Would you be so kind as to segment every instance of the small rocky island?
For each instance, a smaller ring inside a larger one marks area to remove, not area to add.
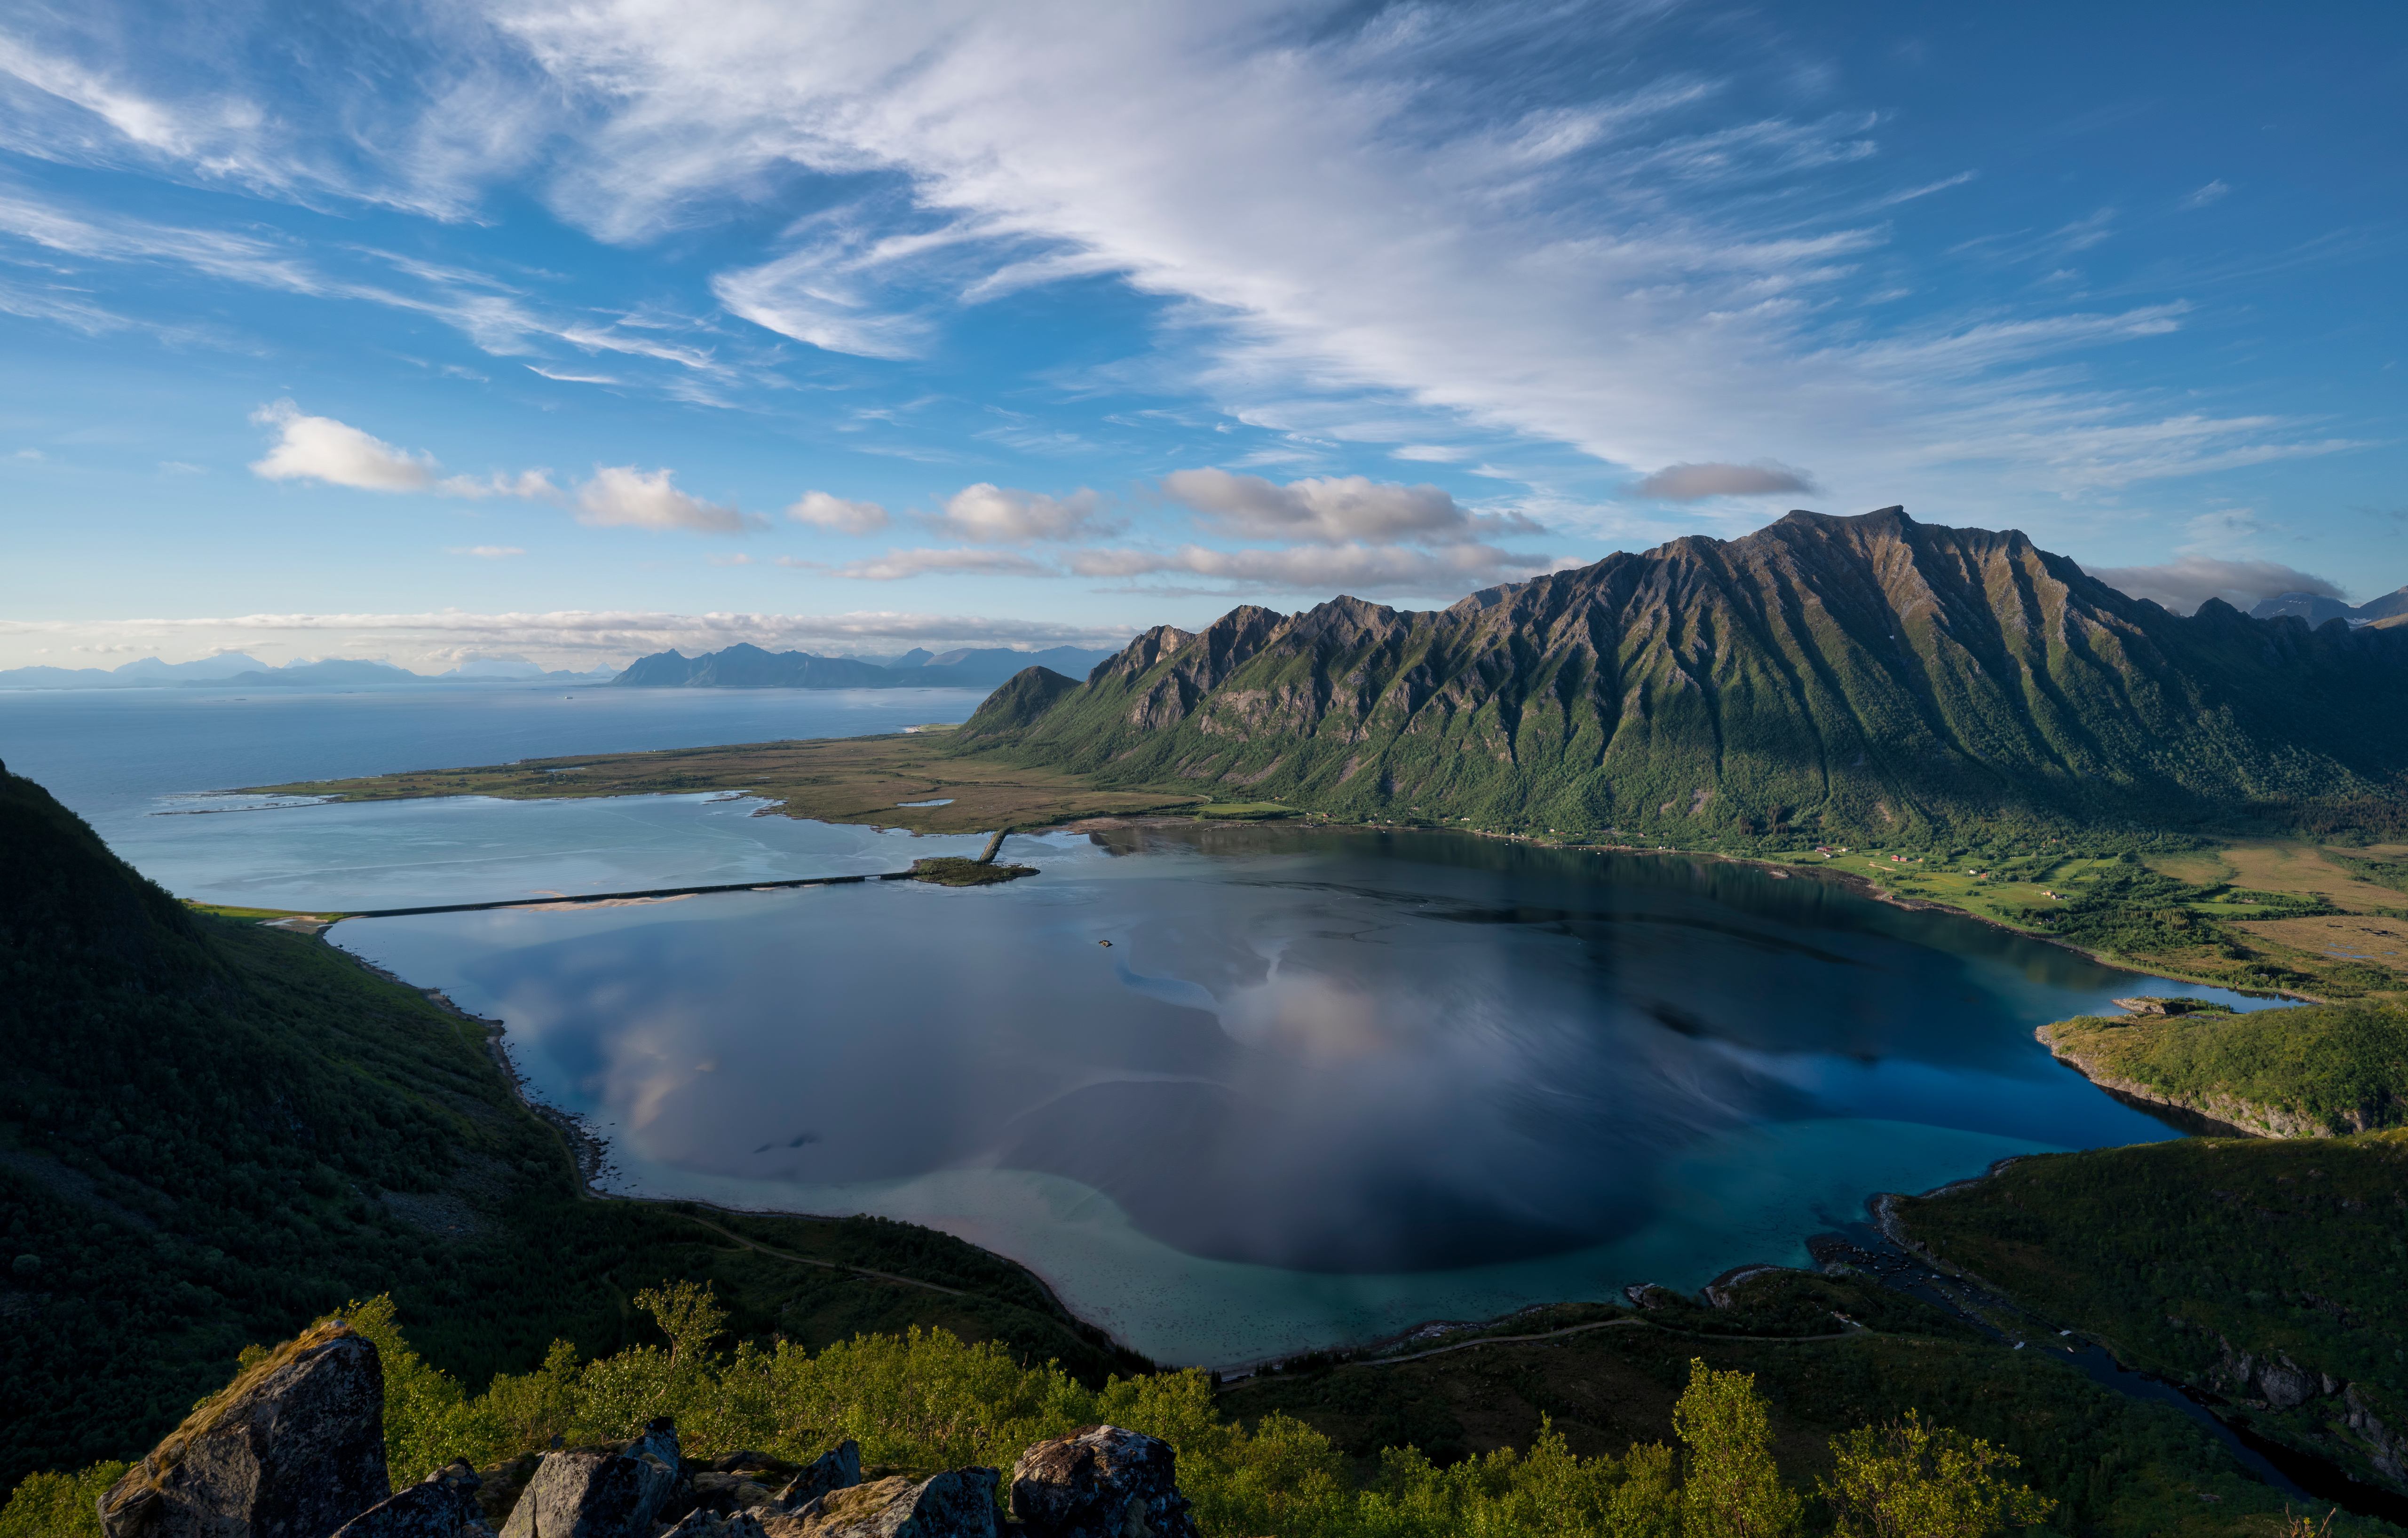
[[[958,857],[929,857],[915,861],[909,874],[912,880],[951,887],[969,887],[997,884],[1038,875],[1039,869],[1034,866],[999,864]]]

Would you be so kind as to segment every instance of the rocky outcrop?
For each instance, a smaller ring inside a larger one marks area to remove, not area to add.
[[[774,1497],[777,1507],[791,1513],[822,1496],[862,1484],[859,1442],[848,1439],[806,1467]]]
[[[950,1471],[915,1484],[896,1476],[820,1496],[790,1517],[772,1518],[763,1524],[767,1538],[1000,1538],[999,1511],[994,1499],[998,1472],[990,1468],[969,1467]]]
[[[391,1495],[383,1441],[383,1375],[375,1346],[335,1320],[288,1343],[242,1372],[227,1388],[208,1402],[104,1495],[97,1505],[107,1538],[325,1538]]]
[[[750,1509],[724,1515],[698,1508],[661,1533],[661,1538],[767,1538],[763,1523],[755,1512]]]
[[[2380,1474],[2397,1483],[2408,1484],[2408,1426],[2396,1429],[2378,1417],[2367,1393],[2358,1385],[2344,1385],[2343,1398],[2345,1408],[2344,1424],[2365,1444],[2371,1462]]]
[[[360,1515],[337,1531],[333,1538],[493,1538],[494,1533],[477,1497],[482,1480],[466,1461],[456,1460],[418,1484],[408,1488]]]
[[[674,1424],[664,1419],[652,1422],[643,1437],[625,1444],[554,1451],[547,1454],[508,1518],[501,1538],[652,1538],[654,1525],[684,1486]]]
[[[1187,1500],[1177,1490],[1174,1449],[1163,1440],[1128,1430],[1098,1424],[1030,1446],[1011,1471],[1010,1507],[1030,1538],[1122,1538],[1125,1534],[1143,1534],[1150,1538],[1197,1538]]]
[[[776,1497],[768,1487],[742,1474],[706,1471],[693,1475],[690,1486],[695,1507],[704,1512],[723,1517],[754,1507],[775,1507]]]

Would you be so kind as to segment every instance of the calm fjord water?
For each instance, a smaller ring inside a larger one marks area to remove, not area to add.
[[[1870,1191],[1928,1189],[2011,1153],[2172,1136],[2053,1063],[2030,1030],[2138,986],[2134,976],[1964,919],[1900,911],[1808,878],[1681,859],[1568,854],[1470,838],[1264,827],[1013,839],[1007,852],[1044,874],[1009,887],[957,891],[903,884],[709,897],[623,907],[352,920],[337,942],[507,1025],[533,1089],[608,1131],[624,1189],[820,1212],[871,1211],[939,1226],[1033,1264],[1075,1308],[1160,1360],[1226,1363],[1655,1280],[1686,1289],[1738,1262],[1802,1260],[1805,1235],[1859,1216]],[[348,745],[313,741],[308,710],[247,717],[241,743],[214,742],[205,711],[149,722],[105,708],[47,717],[112,722],[97,747],[47,740],[0,700],[0,758],[53,784],[135,862],[181,893],[293,906],[357,906],[444,889],[455,899],[887,867],[969,844],[751,817],[754,804],[699,796],[533,804],[451,801],[184,816],[159,793],[304,774],[362,772],[578,750],[526,729],[509,749],[429,749],[422,727],[375,728],[376,705],[342,705]],[[866,695],[862,708],[785,696],[810,721],[750,736],[825,734],[941,718],[928,704]],[[158,764],[244,763],[241,773],[125,769],[110,744],[164,735]],[[642,746],[694,720],[629,701],[613,731]],[[120,776],[105,796],[60,780],[81,759]]]

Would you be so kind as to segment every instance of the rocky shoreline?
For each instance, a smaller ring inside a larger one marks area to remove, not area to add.
[[[2038,1027],[2034,1037],[2049,1048],[2057,1061],[2079,1073],[2099,1088],[2139,1108],[2174,1111],[2202,1125],[2185,1128],[2194,1134],[2276,1138],[2336,1136],[2335,1132],[2323,1119],[2249,1101],[2220,1091],[2200,1096],[2176,1095],[2114,1073],[2097,1055],[2086,1054],[2068,1043],[2062,1033],[2075,1021],[2062,1021]]]

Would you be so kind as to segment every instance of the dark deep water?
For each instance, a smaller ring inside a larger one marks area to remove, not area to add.
[[[905,885],[699,898],[621,908],[352,921],[334,933],[343,944],[509,1025],[513,1052],[539,1092],[606,1125],[627,1189],[801,1210],[871,1210],[939,1224],[1029,1261],[1077,1307],[1165,1360],[1222,1361],[1654,1280],[1688,1288],[1742,1260],[1802,1260],[1806,1234],[1856,1217],[1873,1189],[1929,1188],[2012,1153],[2172,1136],[2053,1062],[2030,1032],[2135,987],[2134,976],[1969,919],[1894,909],[1813,879],[1715,862],[1544,850],[1464,836],[1268,828],[1168,829],[1013,840],[1010,853],[1045,874],[1008,887],[958,891]]]

